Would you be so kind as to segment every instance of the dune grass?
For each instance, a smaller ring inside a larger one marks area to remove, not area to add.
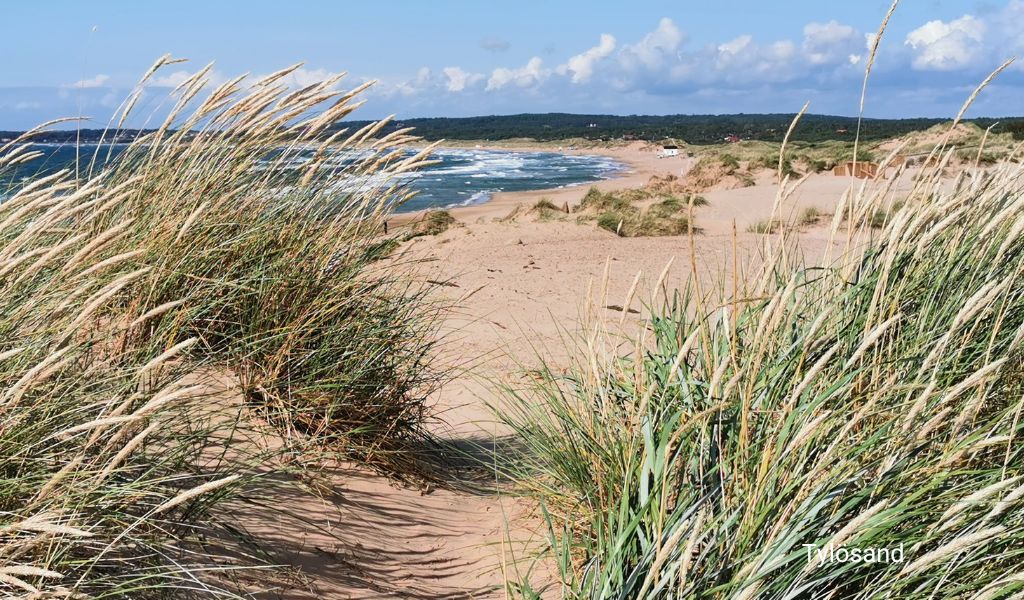
[[[395,241],[383,234],[384,218],[407,197],[391,176],[424,163],[428,150],[410,155],[397,149],[409,138],[404,131],[376,140],[380,124],[331,136],[327,131],[355,108],[360,88],[340,92],[337,77],[297,91],[280,84],[288,69],[248,84],[241,77],[209,90],[207,67],[177,88],[168,120],[115,155],[104,144],[73,169],[18,185],[0,204],[0,511],[0,594],[39,597],[100,597],[233,596],[242,594],[262,560],[243,549],[244,533],[217,505],[230,497],[267,491],[268,475],[333,458],[351,458],[396,474],[418,467],[409,450],[422,440],[427,396],[437,379],[429,367],[438,307],[430,305],[410,266],[387,256]],[[0,148],[0,168],[18,163],[32,134]],[[143,91],[143,82],[123,108],[122,123]],[[147,75],[174,61],[164,57]]]
[[[822,210],[814,206],[810,206],[805,208],[799,215],[797,223],[802,226],[808,226],[817,224],[825,215]]]
[[[697,195],[677,196],[657,187],[646,186],[641,188],[604,192],[592,187],[575,209],[581,221],[595,220],[597,226],[621,237],[643,237],[683,235],[689,233],[700,233],[700,229],[691,224],[691,208],[708,205],[705,197]]]
[[[530,212],[534,214],[539,222],[546,222],[558,220],[563,220],[566,216],[566,211],[554,204],[548,197],[543,197],[530,208]]]
[[[699,294],[696,283],[654,302],[641,328],[625,337],[611,326],[586,325],[574,365],[568,371],[542,366],[534,375],[536,383],[508,391],[497,414],[521,437],[523,449],[508,461],[509,473],[538,498],[550,532],[549,556],[559,570],[562,596],[574,598],[642,598],[667,597],[764,598],[824,597],[859,598],[1003,598],[1024,590],[1020,569],[1024,536],[1024,454],[1022,450],[1024,395],[1024,172],[1019,165],[1004,165],[987,173],[965,172],[950,191],[936,177],[920,179],[907,201],[888,214],[880,231],[855,215],[870,215],[888,205],[887,190],[855,192],[841,208],[835,238],[855,241],[841,260],[803,265],[787,237],[767,255],[764,270],[736,293]],[[902,561],[829,562],[816,553],[827,548],[902,550]],[[509,589],[518,596],[537,597],[528,582],[513,581]]]
[[[425,212],[421,218],[413,224],[411,229],[404,239],[412,239],[417,237],[441,235],[457,222],[454,217],[448,210],[430,210]]]
[[[776,219],[770,219],[768,220],[764,220],[758,221],[748,226],[747,231],[748,233],[767,234],[778,232],[782,227],[782,223]]]

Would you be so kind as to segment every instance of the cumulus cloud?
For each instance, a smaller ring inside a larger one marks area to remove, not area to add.
[[[669,60],[677,57],[678,50],[685,38],[683,33],[670,18],[665,17],[661,19],[656,29],[648,34],[637,43],[624,46],[620,56],[620,61],[627,70],[634,70],[640,68],[652,70],[660,68]]]
[[[914,69],[923,70],[949,71],[974,65],[981,56],[987,27],[984,22],[970,14],[947,23],[940,20],[933,20],[910,32],[907,36],[905,42],[914,52],[912,63]]]
[[[762,40],[743,32],[730,39],[687,49],[687,35],[671,18],[665,17],[639,39],[621,40],[610,32],[601,34],[596,46],[576,49],[554,67],[547,67],[538,55],[518,66],[498,65],[487,74],[474,73],[458,66],[449,66],[428,77],[423,76],[389,88],[407,94],[417,92],[424,97],[464,92],[477,86],[488,91],[506,90],[500,101],[518,102],[516,92],[532,91],[543,86],[552,98],[568,104],[570,97],[581,103],[592,97],[591,87],[599,84],[606,93],[666,98],[712,90],[715,94],[748,93],[752,90],[771,90],[781,83],[790,86],[786,94],[809,97],[842,87],[847,81],[854,90],[874,37],[836,20],[806,23],[799,38]],[[1010,0],[1004,9],[983,17],[965,16],[949,22],[937,21],[926,22],[906,36],[906,44],[883,44],[876,78],[897,78],[903,81],[908,70],[952,70],[981,64],[995,54],[992,49],[997,43],[1008,52],[1017,46],[1024,47],[1024,35],[1013,25],[1024,18],[1024,0]],[[509,45],[502,40],[483,40],[480,46],[490,51],[503,51]],[[492,96],[490,102],[499,102],[498,96]]]
[[[322,68],[314,69],[308,69],[300,67],[289,74],[280,81],[292,88],[304,88],[321,82],[337,75],[337,73]]]
[[[792,41],[784,40],[763,45],[755,43],[751,35],[743,35],[715,47],[713,59],[708,62],[714,67],[713,79],[724,82],[742,83],[785,80],[791,77],[795,70],[796,46]],[[704,80],[711,74],[705,74]]]
[[[480,47],[486,51],[498,53],[501,52],[506,52],[511,47],[511,43],[505,40],[496,38],[485,38],[480,41]]]
[[[833,20],[826,23],[810,22],[803,29],[804,36],[801,49],[803,55],[811,65],[833,65],[845,63],[858,63],[861,58],[860,52],[862,48],[863,38],[855,28]]]
[[[417,72],[415,77],[409,80],[401,81],[394,85],[392,91],[396,91],[404,96],[411,96],[431,87],[433,87],[435,80],[433,72],[427,67],[421,67]],[[384,93],[388,93],[387,86],[382,86]]]
[[[193,75],[191,72],[183,70],[179,70],[151,78],[149,84],[156,87],[165,87],[174,88],[181,84]]]
[[[559,67],[559,73],[572,72],[572,83],[583,83],[588,81],[593,74],[596,63],[608,57],[615,50],[616,40],[611,34],[602,34],[598,45],[570,58],[566,64]]]
[[[149,86],[155,87],[176,88],[194,75],[195,71],[181,70],[164,73],[159,72],[147,82]],[[227,80],[224,75],[212,69],[206,76],[208,78],[211,85],[219,85]],[[292,85],[297,85],[293,81]]]
[[[89,89],[102,87],[109,81],[110,77],[105,74],[99,74],[93,77],[85,79],[69,84],[64,85],[63,87],[70,88]]]
[[[443,69],[443,73],[447,79],[446,87],[449,92],[460,92],[482,80],[485,76],[482,74],[468,72],[459,67],[447,67]]]
[[[494,69],[487,83],[486,91],[497,90],[512,85],[521,88],[533,87],[548,77],[549,71],[543,68],[542,61],[539,57],[533,57],[524,66],[512,69],[503,67]]]

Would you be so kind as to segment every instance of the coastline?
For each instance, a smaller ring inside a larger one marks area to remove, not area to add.
[[[576,204],[592,186],[604,191],[643,185],[654,175],[678,174],[689,166],[691,159],[684,157],[658,158],[655,146],[645,142],[634,142],[629,144],[610,147],[593,147],[566,149],[562,146],[523,142],[512,144],[464,145],[446,144],[440,148],[464,149],[469,148],[492,151],[551,152],[578,156],[595,155],[611,158],[623,165],[622,169],[605,179],[571,186],[530,190],[496,192],[486,201],[466,206],[459,206],[445,209],[459,221],[468,222],[504,217],[519,206],[530,205],[545,197],[558,206]],[[391,223],[400,226],[421,218],[427,210],[394,213]]]

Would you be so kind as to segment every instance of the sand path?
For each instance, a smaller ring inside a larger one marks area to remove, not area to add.
[[[543,196],[558,204],[575,204],[586,192],[586,186],[550,191],[500,194],[487,204],[453,210],[459,224],[440,236],[419,238],[407,244],[406,251],[427,260],[427,276],[452,282],[439,292],[460,299],[459,309],[446,318],[444,360],[473,367],[446,386],[435,399],[440,420],[434,431],[455,445],[493,441],[504,434],[485,405],[497,398],[486,382],[516,378],[521,365],[536,364],[539,354],[558,365],[566,362],[565,334],[575,331],[588,290],[608,272],[608,301],[598,301],[598,310],[604,310],[602,302],[621,305],[637,273],[642,272],[635,309],[671,258],[668,286],[682,285],[696,263],[706,279],[712,273],[721,285],[731,286],[733,264],[743,269],[756,262],[763,236],[744,232],[749,224],[768,217],[777,191],[766,180],[755,187],[707,192],[710,205],[697,210],[696,221],[706,231],[691,243],[687,237],[623,238],[572,219],[539,223],[527,216],[500,223],[517,205],[527,208]],[[280,524],[271,543],[287,563],[303,567],[307,579],[295,581],[286,598],[503,598],[504,565],[515,579],[513,556],[522,554],[524,545],[540,544],[539,525],[527,502],[495,494],[474,494],[441,488],[429,492],[396,485],[371,473],[357,470],[335,474],[336,496],[322,500],[306,497],[291,499],[303,519]],[[599,189],[641,186],[651,175],[680,174],[692,158],[659,159],[640,143],[604,152],[629,164],[632,171],[615,180],[600,182]],[[830,174],[809,176],[785,206],[786,212],[813,206],[830,213],[843,191],[860,182]],[[825,223],[802,231],[801,246],[809,254],[820,254],[830,244]]]

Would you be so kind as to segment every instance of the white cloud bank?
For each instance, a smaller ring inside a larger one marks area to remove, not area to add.
[[[481,74],[468,72],[457,66],[455,67],[447,67],[442,70],[447,80],[446,87],[449,92],[462,92],[469,86],[473,86],[485,77]]]
[[[65,85],[61,87],[69,88],[90,89],[104,87],[110,79],[109,75],[103,74],[99,74],[93,77],[85,79],[69,84]]]
[[[424,114],[479,113],[497,110],[555,110],[586,106],[616,110],[641,110],[643,100],[659,106],[698,96],[735,100],[738,106],[769,106],[769,98],[782,98],[796,106],[815,94],[841,98],[847,88],[856,90],[874,34],[834,20],[805,23],[800,36],[790,39],[763,39],[741,32],[734,38],[700,45],[690,43],[687,33],[670,17],[663,17],[646,33],[631,39],[620,39],[612,32],[601,33],[593,46],[576,49],[561,60],[539,58],[545,48],[534,48],[537,55],[518,65],[501,64],[501,55],[512,46],[507,40],[489,38],[480,41],[481,54],[493,62],[486,68],[451,64],[435,70],[424,67],[403,77],[382,81],[371,94],[402,102],[398,107]],[[876,90],[888,86],[894,95],[927,86],[936,91],[975,83],[1009,55],[1024,53],[1024,0],[1009,0],[1000,8],[976,15],[966,14],[956,19],[919,22],[901,39],[891,36],[882,45],[873,77]],[[304,87],[334,75],[325,68],[299,68],[282,81],[293,88]],[[193,74],[185,69],[157,75],[150,85],[174,88]],[[60,88],[63,95],[71,89],[111,87],[110,76],[98,75]],[[1012,86],[1020,90],[1024,61],[1010,74]],[[225,81],[219,73],[210,74],[215,83]]]
[[[974,66],[983,53],[987,27],[983,21],[971,15],[965,15],[960,18],[947,23],[940,20],[933,20],[910,32],[907,36],[905,42],[914,52],[912,67],[919,70],[928,70],[949,71]]]
[[[841,24],[834,20],[826,23],[811,22],[806,25],[803,30],[804,36],[801,49],[803,55],[811,65],[833,65],[845,63],[857,64],[862,59],[859,53],[863,48],[865,37],[852,26]]]
[[[616,47],[616,39],[611,34],[601,34],[598,46],[593,47],[580,54],[571,57],[565,65],[561,66],[556,70],[561,74],[572,72],[571,79],[573,83],[584,83],[590,80],[595,68],[596,63],[610,56]]]
[[[550,75],[550,71],[544,68],[542,61],[539,57],[533,57],[524,66],[517,68],[498,68],[494,70],[488,80],[486,88],[488,91],[501,89],[511,85],[521,88],[529,88],[545,80]]]

